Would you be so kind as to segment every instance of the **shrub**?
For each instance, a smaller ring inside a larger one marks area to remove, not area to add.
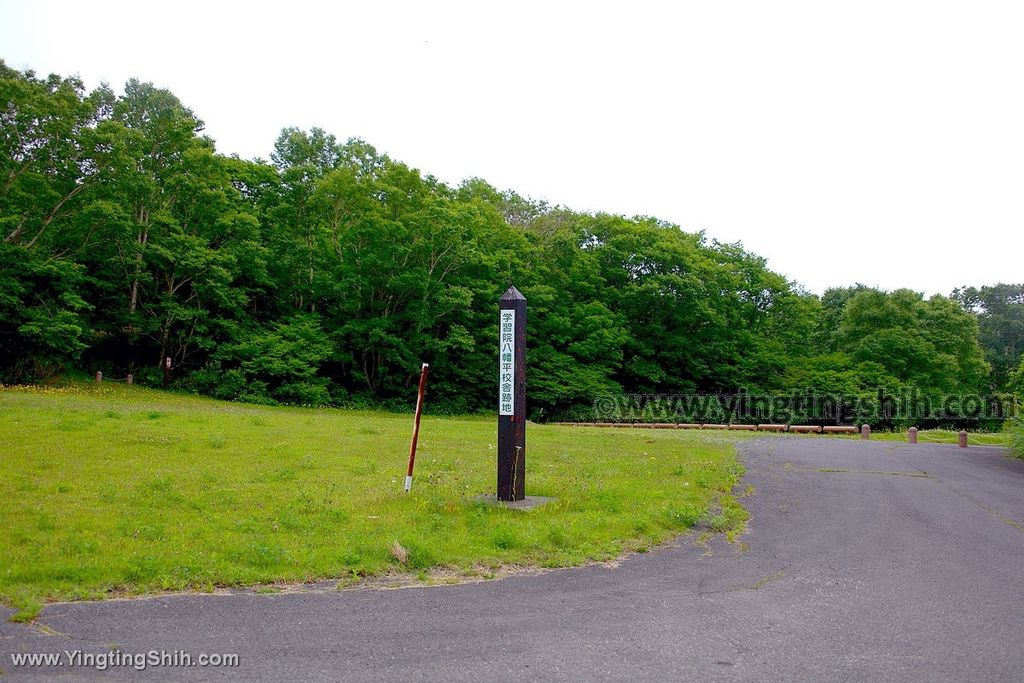
[[[1011,423],[1009,429],[1011,436],[1011,448],[1018,457],[1024,459],[1024,419],[1018,418]]]

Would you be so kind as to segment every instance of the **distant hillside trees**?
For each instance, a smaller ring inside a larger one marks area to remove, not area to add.
[[[105,86],[88,93],[79,80],[15,71],[0,65],[0,376],[7,382],[32,381],[73,368],[157,383],[162,358],[172,358],[174,385],[227,399],[304,404],[408,404],[421,361],[431,363],[431,409],[456,412],[493,407],[497,297],[512,282],[528,296],[530,316],[530,401],[533,417],[586,415],[597,395],[622,392],[665,393],[815,390],[869,395],[878,388],[913,385],[930,394],[979,391],[991,381],[980,338],[1002,387],[1021,352],[1020,289],[959,289],[956,299],[855,287],[813,296],[769,269],[763,259],[734,244],[722,244],[653,218],[582,213],[533,201],[472,178],[453,188],[356,140],[340,141],[322,129],[281,131],[269,162],[218,155],[199,118],[170,92],[133,79],[119,97]]]
[[[964,308],[977,315],[980,328],[980,339],[992,368],[992,381],[999,388],[1005,388],[1012,372],[1024,358],[1024,284],[1000,284],[990,286],[961,288],[954,291],[954,296]]]

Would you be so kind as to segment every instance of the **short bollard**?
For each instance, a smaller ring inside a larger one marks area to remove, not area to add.
[[[908,444],[918,444],[918,429],[915,427],[911,427],[908,431]]]
[[[131,374],[127,374],[126,379],[126,384],[131,385],[133,384],[133,375]]]
[[[968,448],[968,435],[966,431],[961,431],[959,434],[959,447],[964,448]]]
[[[861,438],[866,440],[871,438],[871,429],[869,424],[866,423],[861,426]]]
[[[101,371],[97,371],[95,375],[95,382],[97,383],[101,383],[102,381],[102,376],[103,376]]]

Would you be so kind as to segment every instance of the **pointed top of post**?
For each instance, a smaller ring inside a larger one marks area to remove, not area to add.
[[[520,300],[525,301],[526,299],[518,289],[514,286],[510,286],[500,298],[500,301],[513,301]]]

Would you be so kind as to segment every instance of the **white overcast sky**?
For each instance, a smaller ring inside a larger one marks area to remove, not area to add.
[[[341,139],[360,136],[392,156],[454,184],[471,176],[573,209],[653,215],[724,241],[738,241],[768,259],[771,267],[814,291],[855,282],[944,294],[959,285],[1024,280],[1024,2],[864,2],[512,3],[391,2],[64,2],[5,0],[0,5],[0,55],[11,67],[80,75],[90,87],[107,80],[117,89],[132,75],[172,90],[203,119],[220,152],[266,158],[282,126],[321,126]]]

